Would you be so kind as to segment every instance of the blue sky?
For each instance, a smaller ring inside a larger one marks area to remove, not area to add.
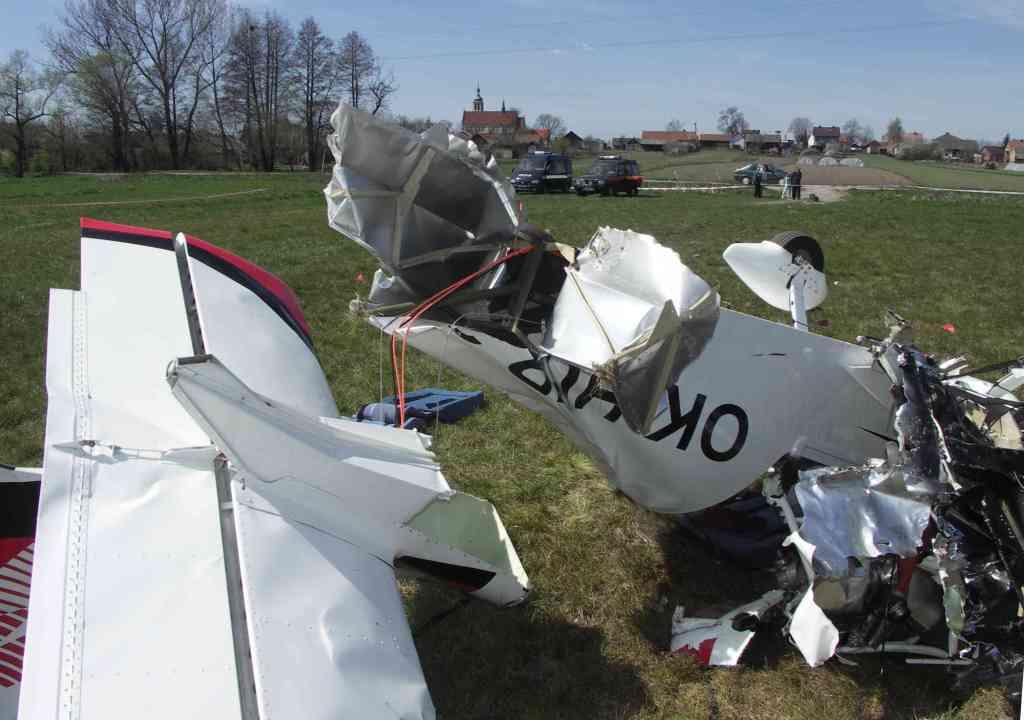
[[[367,37],[401,86],[393,105],[394,112],[459,122],[480,84],[488,109],[497,109],[503,100],[521,109],[530,121],[543,111],[559,115],[580,135],[638,134],[642,129],[661,129],[672,118],[713,131],[718,110],[730,104],[740,107],[753,127],[766,131],[785,129],[794,116],[803,115],[820,124],[840,124],[854,117],[881,135],[890,116],[901,115],[906,130],[919,130],[931,138],[946,131],[978,139],[1001,139],[1005,132],[1024,137],[1024,0],[912,0],[880,3],[843,0],[736,0],[728,4],[658,2],[644,3],[597,0],[552,4],[537,0],[508,0],[502,3],[425,3],[408,1],[252,0],[241,4],[257,9],[274,9],[296,23],[312,14],[334,38],[356,29]],[[64,0],[0,0],[6,21],[0,26],[0,55],[24,47],[37,59],[45,58],[41,29],[61,15]]]

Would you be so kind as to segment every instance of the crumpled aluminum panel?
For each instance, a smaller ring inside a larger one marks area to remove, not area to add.
[[[327,140],[336,162],[330,184],[325,188],[330,226],[367,248],[390,274],[398,276],[404,284],[424,294],[438,290],[475,268],[498,239],[508,240],[518,220],[512,202],[515,193],[502,176],[493,158],[487,165],[473,143],[448,133],[447,129],[439,125],[420,135],[388,123],[342,104],[330,118],[334,131]],[[470,267],[443,261],[460,252],[470,252]],[[430,263],[414,272],[408,269]]]
[[[702,351],[714,333],[719,313],[719,296],[715,290],[683,264],[676,252],[660,244],[651,236],[602,226],[578,256],[575,265],[567,270],[567,280],[559,294],[542,346],[550,354],[582,368],[596,371],[604,384],[614,392],[624,418],[634,431],[648,433],[664,392]]]
[[[804,517],[800,532],[801,537],[817,547],[814,558],[823,576],[842,576],[847,574],[848,557],[876,557],[887,554],[894,554],[904,557],[915,555],[931,516],[932,495],[913,492],[907,488],[918,484],[901,464],[891,465],[887,463],[853,468],[821,468],[801,472],[795,491]]]

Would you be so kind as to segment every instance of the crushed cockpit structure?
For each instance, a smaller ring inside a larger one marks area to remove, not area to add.
[[[907,323],[895,316],[891,334],[884,340],[865,339],[891,376],[898,407],[894,419],[895,439],[887,445],[885,456],[858,466],[799,469],[799,446],[778,464],[763,486],[767,502],[776,507],[790,531],[774,569],[779,588],[723,618],[712,620],[687,617],[679,610],[672,630],[672,651],[698,655],[706,664],[736,664],[744,646],[735,637],[736,616],[749,634],[774,618],[812,667],[836,655],[844,659],[861,654],[890,653],[905,655],[907,663],[949,666],[961,686],[994,681],[1004,683],[1014,696],[1020,692],[1020,672],[1024,663],[1024,454],[1021,431],[1024,426],[1024,405],[1013,393],[1024,385],[1024,358],[968,371],[962,357],[941,363],[910,343]],[[993,384],[975,376],[986,371],[1003,375]],[[734,653],[710,653],[719,640]],[[748,607],[761,609],[754,618]]]

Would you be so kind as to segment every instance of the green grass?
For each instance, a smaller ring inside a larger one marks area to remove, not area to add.
[[[879,155],[861,155],[866,166],[887,170],[906,177],[916,184],[931,187],[962,189],[976,189],[1024,192],[1024,174],[997,169],[993,171],[980,166],[974,167],[931,161],[906,161]]]
[[[679,603],[696,612],[708,606],[729,607],[756,597],[765,584],[682,539],[667,519],[643,511],[610,489],[591,463],[541,418],[491,392],[485,410],[438,433],[436,448],[449,480],[466,491],[491,499],[499,509],[536,588],[528,604],[504,611],[474,602],[418,637],[417,644],[439,714],[446,718],[821,718],[1003,718],[1008,710],[997,691],[979,691],[965,699],[952,699],[943,671],[867,662],[852,670],[833,663],[810,671],[785,643],[766,637],[770,648],[741,668],[708,670],[666,652],[671,611]],[[784,229],[805,229],[825,246],[831,297],[812,319],[829,323],[819,331],[839,337],[882,333],[882,311],[891,307],[917,323],[919,344],[938,353],[967,352],[978,364],[1018,355],[1024,347],[1019,258],[1024,202],[1012,199],[950,198],[908,193],[854,193],[843,203],[798,205],[755,201],[748,195],[645,194],[633,199],[550,195],[523,198],[531,221],[547,226],[562,241],[582,245],[600,224],[646,231],[679,251],[685,262],[719,288],[725,301],[740,310],[782,320],[733,277],[720,255],[731,242],[762,240]],[[326,178],[299,174],[274,175],[0,180],[0,308],[0,462],[39,463],[44,420],[43,357],[48,287],[78,288],[78,216],[84,214],[115,222],[184,230],[235,251],[278,274],[298,292],[313,330],[319,356],[342,413],[378,396],[377,334],[347,313],[348,300],[368,288],[355,278],[376,268],[369,255],[327,228],[320,189]],[[457,599],[447,591],[430,585],[407,585],[407,596],[413,628]],[[409,375],[410,388],[437,384],[438,364],[416,354]],[[125,205],[63,207],[56,204],[169,199],[195,198]],[[473,382],[444,369],[440,383],[450,388],[472,388]],[[261,188],[262,193],[203,200],[197,198]],[[955,337],[940,329],[945,322],[957,325]]]

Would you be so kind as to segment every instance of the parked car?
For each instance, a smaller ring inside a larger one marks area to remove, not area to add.
[[[734,173],[734,177],[736,182],[746,185],[752,184],[759,164],[749,164],[737,169]],[[783,170],[771,164],[764,164],[765,174],[764,182],[768,184],[778,184],[785,178],[787,173]]]
[[[530,191],[540,193],[557,190],[568,192],[572,187],[572,163],[568,155],[552,153],[543,151],[533,151],[523,158],[512,173],[512,183],[517,192]]]
[[[626,159],[620,156],[603,156],[598,158],[586,174],[576,180],[574,186],[577,193],[581,196],[592,193],[599,193],[605,195],[612,195],[623,192],[629,195],[636,195],[643,182],[637,161]]]

